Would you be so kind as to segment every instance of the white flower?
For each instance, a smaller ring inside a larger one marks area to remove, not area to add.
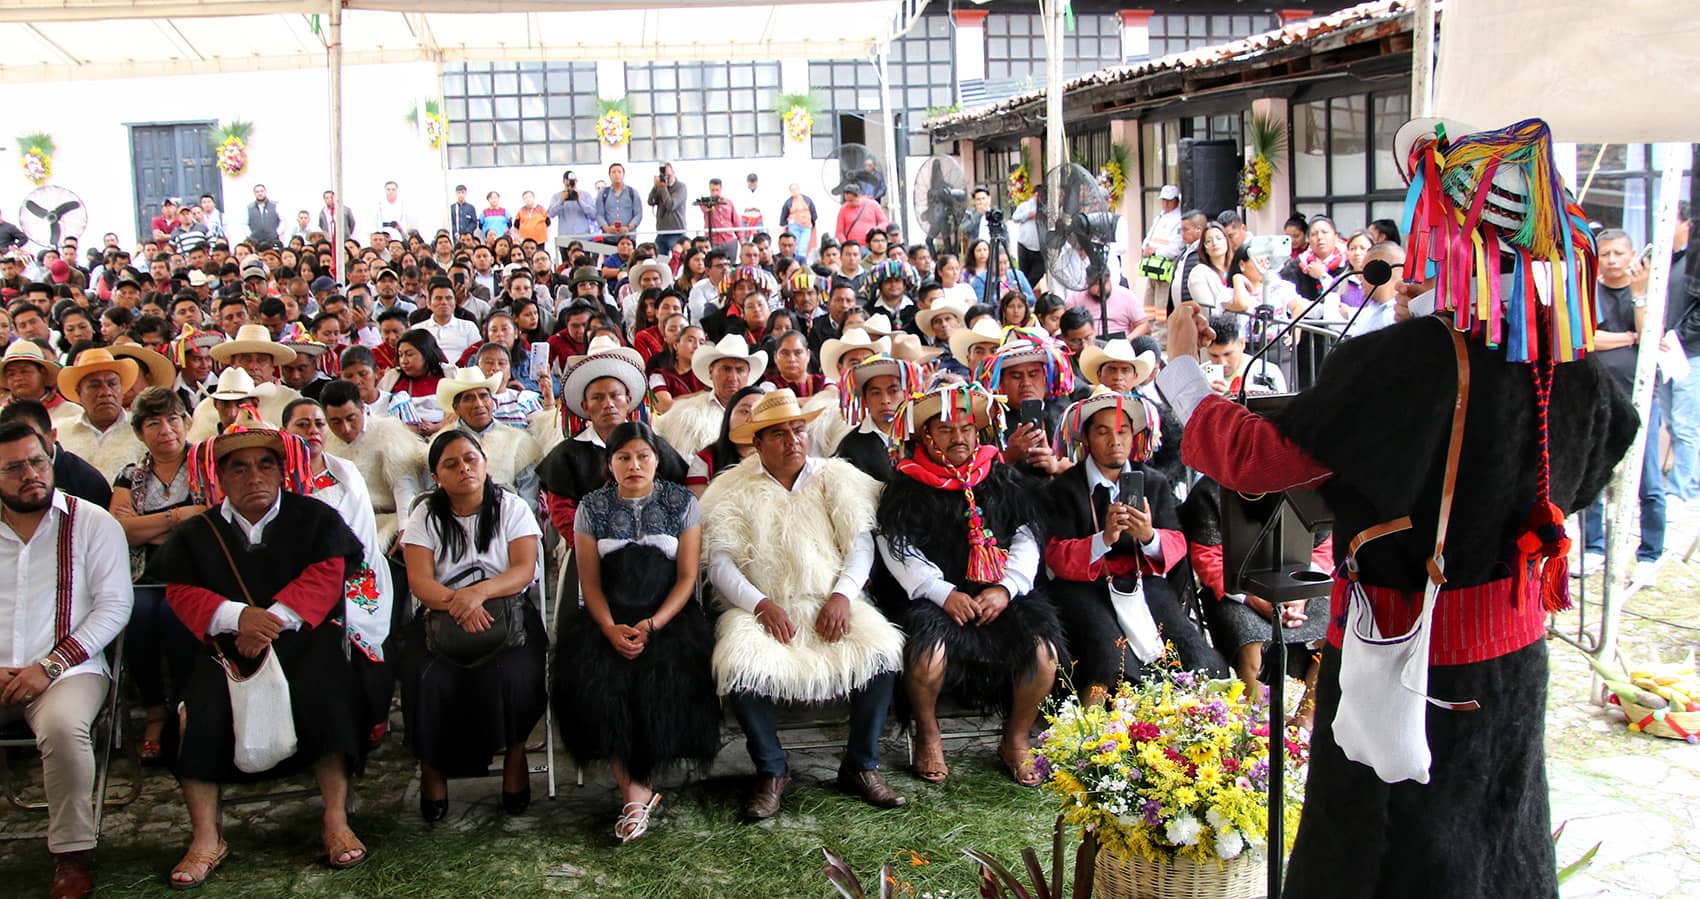
[[[1215,838],[1215,845],[1218,856],[1225,860],[1230,860],[1238,857],[1245,848],[1245,841],[1238,832],[1231,829],[1223,829],[1218,832]]]
[[[1200,823],[1188,813],[1182,812],[1166,826],[1165,835],[1168,841],[1178,846],[1193,846],[1198,842],[1202,829]]]
[[[1206,821],[1210,827],[1219,830],[1223,829],[1227,819],[1216,807],[1212,806],[1206,813]]]

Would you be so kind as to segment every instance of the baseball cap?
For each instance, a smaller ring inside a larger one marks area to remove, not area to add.
[[[380,266],[377,271],[375,277],[379,281],[387,279],[396,280],[398,276],[395,270],[388,266]]]
[[[310,285],[310,291],[314,293],[334,291],[336,288],[336,282],[330,277],[321,275],[313,280]]]
[[[63,259],[55,259],[49,266],[49,270],[52,282],[55,284],[66,284],[70,279],[70,266]]]
[[[1176,185],[1168,184],[1162,187],[1159,193],[1159,200],[1179,200],[1181,197],[1180,189]]]

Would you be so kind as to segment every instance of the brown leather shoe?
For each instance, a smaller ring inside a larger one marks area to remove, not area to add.
[[[85,851],[54,853],[54,874],[50,890],[50,899],[85,899],[92,894],[93,886],[89,860],[89,852]]]
[[[747,821],[759,821],[768,819],[777,814],[781,806],[782,795],[790,780],[789,774],[776,777],[760,777],[752,794],[746,803],[744,814]]]
[[[841,768],[837,777],[837,786],[841,791],[859,798],[870,805],[880,808],[894,808],[906,806],[906,799],[889,786],[877,769],[854,771]]]

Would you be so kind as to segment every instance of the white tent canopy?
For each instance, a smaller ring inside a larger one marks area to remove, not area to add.
[[[696,0],[689,6],[666,7],[653,0],[348,0],[342,3],[343,65],[484,60],[743,60],[863,58],[919,14],[925,3],[917,0],[795,0],[779,5],[737,0]],[[307,68],[326,64],[329,0],[9,0],[0,6],[0,83]]]

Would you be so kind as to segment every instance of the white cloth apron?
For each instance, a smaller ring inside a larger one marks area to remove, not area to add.
[[[1147,664],[1162,656],[1164,649],[1164,641],[1150,611],[1143,588],[1143,577],[1135,579],[1135,587],[1130,593],[1116,589],[1113,578],[1107,578],[1110,598],[1118,625],[1132,652],[1142,664]]]

